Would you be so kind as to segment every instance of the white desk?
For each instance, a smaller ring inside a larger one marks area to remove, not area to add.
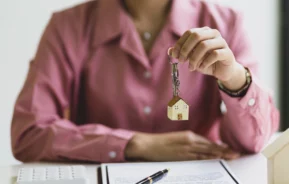
[[[258,155],[253,155],[244,157],[237,160],[231,161],[228,162],[228,164],[232,170],[237,176],[241,181],[244,184],[254,184],[258,183],[263,184],[267,184],[267,173],[266,160],[264,156],[260,154],[256,154]],[[0,167],[0,178],[1,184],[13,184],[16,180],[17,173],[19,168],[21,167],[42,166],[55,165],[55,162],[54,164],[44,163],[33,163],[29,164],[22,164],[4,167]],[[97,172],[96,167],[97,169],[98,165],[85,165],[90,178],[90,184],[97,184]]]
[[[227,162],[232,171],[240,180],[244,184],[267,184],[267,159],[260,153],[258,154],[245,156],[239,159]],[[53,163],[32,163],[28,164],[21,164],[3,167],[0,166],[0,184],[14,184],[16,180],[17,173],[19,168],[24,167],[42,166],[57,165],[65,165],[66,164]],[[89,165],[85,165],[90,179],[90,184],[97,184],[97,169],[99,165],[87,164]],[[282,134],[277,132],[271,139],[269,143],[273,142],[277,138]],[[78,165],[84,165],[83,163]],[[76,163],[72,165],[77,165]]]

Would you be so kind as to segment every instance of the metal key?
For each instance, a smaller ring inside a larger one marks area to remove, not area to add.
[[[178,63],[173,63],[170,57],[169,58],[169,62],[172,66],[172,70],[171,74],[172,78],[173,96],[178,96],[179,94],[179,89],[180,83],[179,78]]]
[[[180,83],[179,78],[178,63],[173,63],[172,66],[172,73],[173,89],[173,96],[179,96],[179,89]]]

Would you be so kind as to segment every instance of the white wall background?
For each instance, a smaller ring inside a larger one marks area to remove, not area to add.
[[[0,132],[0,166],[14,163],[18,163],[13,158],[10,147],[10,124],[15,100],[24,82],[28,68],[29,61],[34,55],[41,35],[53,11],[56,11],[83,1],[84,0],[37,0],[15,1],[10,1],[0,0],[0,125],[1,123]]]
[[[279,1],[275,0],[209,0],[212,1],[216,1],[233,7],[243,12],[245,20],[245,28],[247,29],[253,48],[252,48],[256,56],[259,61],[259,73],[261,78],[265,85],[274,90],[274,98],[277,106],[279,107],[279,78],[278,80],[279,74],[279,23]]]
[[[0,0],[0,126],[0,166],[19,163],[12,157],[10,146],[10,125],[14,102],[22,86],[27,73],[29,60],[34,56],[37,45],[44,28],[52,12],[76,4],[84,0],[58,0],[48,1],[40,0],[10,1]],[[278,71],[278,58],[277,51],[278,47],[277,38],[277,28],[278,24],[277,17],[277,1],[273,0],[217,0],[235,7],[245,12],[246,24],[253,44],[253,48],[257,56],[261,62],[260,69],[261,79],[270,87],[275,90],[275,98],[278,99],[278,81],[277,77]]]

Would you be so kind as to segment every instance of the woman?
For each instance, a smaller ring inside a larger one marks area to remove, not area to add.
[[[99,0],[88,2],[53,15],[43,35],[35,58],[31,63],[27,79],[16,103],[12,124],[12,145],[14,157],[22,161],[35,161],[39,160],[62,161],[66,160],[98,162],[118,162],[132,160],[165,161],[223,158],[234,159],[242,153],[254,153],[259,151],[278,127],[279,115],[273,104],[271,96],[260,83],[256,75],[257,64],[251,54],[247,40],[241,26],[241,19],[235,11],[218,5],[196,0],[164,0],[160,1],[150,0]],[[170,121],[167,117],[167,105],[172,97],[171,70],[167,53],[184,64],[179,64],[180,95],[190,106],[189,121]],[[226,106],[227,112],[222,114],[220,107],[222,100]]]

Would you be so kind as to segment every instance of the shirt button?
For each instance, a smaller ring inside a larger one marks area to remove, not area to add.
[[[226,105],[225,104],[223,100],[220,106],[220,109],[223,115],[224,114],[228,111],[227,110]]]
[[[151,78],[151,72],[147,71],[145,72],[144,73],[144,77],[148,79]]]
[[[147,106],[144,108],[144,113],[148,115],[149,114],[151,113],[151,107]]]
[[[249,107],[250,106],[254,106],[255,104],[255,99],[251,98],[248,102]]]
[[[109,151],[109,157],[112,159],[116,157],[116,152],[115,151],[111,151],[110,153]]]
[[[147,32],[143,32],[145,33],[143,35],[145,40],[150,40],[151,36],[151,33]]]

